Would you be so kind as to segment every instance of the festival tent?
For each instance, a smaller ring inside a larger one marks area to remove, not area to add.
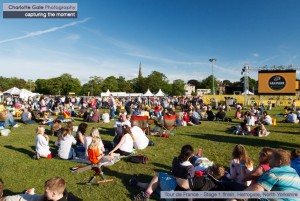
[[[253,93],[247,89],[246,91],[241,94],[243,95],[247,94],[250,95],[254,95],[254,93]]]
[[[161,90],[160,88],[159,91],[153,96],[165,96],[165,95]]]
[[[20,89],[19,89],[15,87],[14,87],[10,89],[8,89],[8,90],[3,92],[3,94],[18,95],[20,94]]]
[[[36,94],[31,92],[31,91],[25,89],[21,89],[19,94],[20,98],[26,98],[31,97],[36,95]]]
[[[145,96],[153,96],[153,93],[148,89],[146,93],[142,95]]]

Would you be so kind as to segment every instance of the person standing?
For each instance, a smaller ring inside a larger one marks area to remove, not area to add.
[[[116,107],[115,100],[112,94],[110,96],[110,100],[109,104],[110,108],[110,118],[113,119],[114,119],[115,115],[115,111]]]

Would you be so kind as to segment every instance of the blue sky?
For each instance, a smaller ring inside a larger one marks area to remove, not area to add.
[[[176,79],[182,79],[186,81],[192,79],[201,80],[212,74],[212,68],[208,58],[217,58],[214,68],[214,75],[219,80],[227,79],[233,81],[238,81],[241,76],[241,70],[245,64],[255,67],[267,65],[291,65],[298,66],[300,62],[300,0],[243,0],[112,0],[40,1],[2,0],[3,3],[15,2],[47,3],[63,2],[78,3],[78,19],[3,19],[1,11],[0,26],[0,59],[1,75],[5,77],[17,77],[35,80],[41,78],[50,78],[59,76],[64,73],[68,73],[86,83],[90,76],[100,76],[104,78],[112,75],[117,77],[123,76],[127,79],[132,79],[138,76],[138,69],[141,61],[143,75],[147,76],[153,71],[163,72],[171,82]],[[257,73],[253,72],[249,75],[257,80]]]

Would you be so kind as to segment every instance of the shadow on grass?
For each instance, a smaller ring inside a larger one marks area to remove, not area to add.
[[[184,134],[186,135],[195,138],[212,141],[225,143],[238,144],[248,145],[250,146],[263,147],[268,146],[266,147],[272,146],[273,148],[292,149],[298,147],[299,145],[295,143],[281,142],[276,141],[267,139],[258,138],[254,138],[246,136],[245,137],[232,135],[223,135],[203,134],[199,135],[191,134]]]
[[[100,134],[101,135],[108,135],[113,136],[115,132],[114,128],[107,128],[101,127]]]
[[[171,170],[171,166],[166,165],[154,162],[152,162],[153,165],[157,167],[157,169],[152,169],[156,172],[170,172]]]
[[[20,194],[23,192],[14,192],[10,190],[6,189],[4,190],[3,191],[3,197],[8,196],[17,195],[15,194]]]
[[[10,145],[4,145],[4,147],[9,149],[17,151],[21,153],[26,154],[30,157],[32,157],[33,153],[33,152],[23,148],[17,148]]]

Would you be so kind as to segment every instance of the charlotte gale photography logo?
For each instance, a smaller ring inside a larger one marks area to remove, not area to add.
[[[283,89],[286,85],[286,80],[284,79],[285,78],[279,75],[274,75],[276,76],[272,76],[269,80],[268,83],[270,88],[274,90],[279,90]]]

